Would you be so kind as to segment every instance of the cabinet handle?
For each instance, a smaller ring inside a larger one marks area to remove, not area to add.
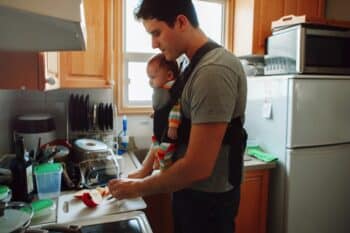
[[[46,78],[46,83],[50,85],[55,85],[56,83],[56,79],[54,77],[50,76]]]

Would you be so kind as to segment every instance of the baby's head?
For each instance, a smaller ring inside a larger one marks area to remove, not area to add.
[[[167,61],[165,57],[162,53],[159,53],[150,58],[150,59],[147,64],[147,73],[151,87],[155,88],[159,88],[163,86],[168,82],[172,80],[176,79],[179,74],[179,69],[178,65],[176,61]]]

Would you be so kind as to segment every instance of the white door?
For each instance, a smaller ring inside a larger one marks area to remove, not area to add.
[[[350,77],[347,79],[338,79],[334,77],[324,78],[304,78],[298,79],[290,79],[288,86],[288,125],[287,148],[292,148],[310,146],[329,145],[347,142],[350,142]]]
[[[350,144],[343,145],[287,150],[287,202],[287,233],[350,233],[350,223],[349,219],[350,213]]]

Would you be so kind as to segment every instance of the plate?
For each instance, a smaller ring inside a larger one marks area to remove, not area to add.
[[[71,94],[69,100],[69,105],[68,109],[69,113],[68,113],[70,128],[72,130],[74,130],[74,126],[73,122],[74,118],[74,96],[75,95]]]
[[[84,114],[82,118],[84,119],[84,129],[88,131],[89,129],[89,95],[87,95],[85,96],[84,107]]]
[[[103,120],[104,122],[103,115],[103,105],[101,102],[98,107],[98,125],[100,130],[103,130]]]
[[[104,107],[104,129],[107,130],[109,129],[109,111],[108,104],[105,104]]]
[[[114,130],[113,129],[113,107],[111,103],[109,106],[109,111],[110,121],[110,125],[109,123],[110,129]]]

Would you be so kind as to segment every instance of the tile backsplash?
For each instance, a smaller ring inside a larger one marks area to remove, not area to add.
[[[9,90],[0,90],[0,104],[1,108],[0,121],[0,155],[13,152],[12,144],[13,132],[13,123],[16,116],[24,114],[41,113],[48,113],[53,115],[55,119],[57,138],[66,138],[67,133],[67,111],[70,94],[75,94],[84,95],[89,94],[90,103],[98,103],[102,102],[107,103],[113,103],[113,89],[62,89],[46,92],[37,91]],[[147,115],[137,115],[133,116],[128,116],[128,133],[130,136],[134,136],[137,148],[148,148],[151,142],[152,128],[152,119]],[[117,134],[121,129],[122,116],[118,116],[115,120],[117,127],[115,131]]]
[[[61,90],[57,90],[45,92],[37,91],[9,90],[0,90],[0,104],[1,108],[0,121],[0,154],[12,152],[12,141],[13,123],[16,116],[24,114],[41,113],[48,113],[53,115],[55,119],[56,129],[58,138],[65,138],[67,134],[67,116],[68,102],[71,93],[78,94],[89,94],[91,103],[105,102],[106,103],[113,103],[113,89],[63,89]]]

